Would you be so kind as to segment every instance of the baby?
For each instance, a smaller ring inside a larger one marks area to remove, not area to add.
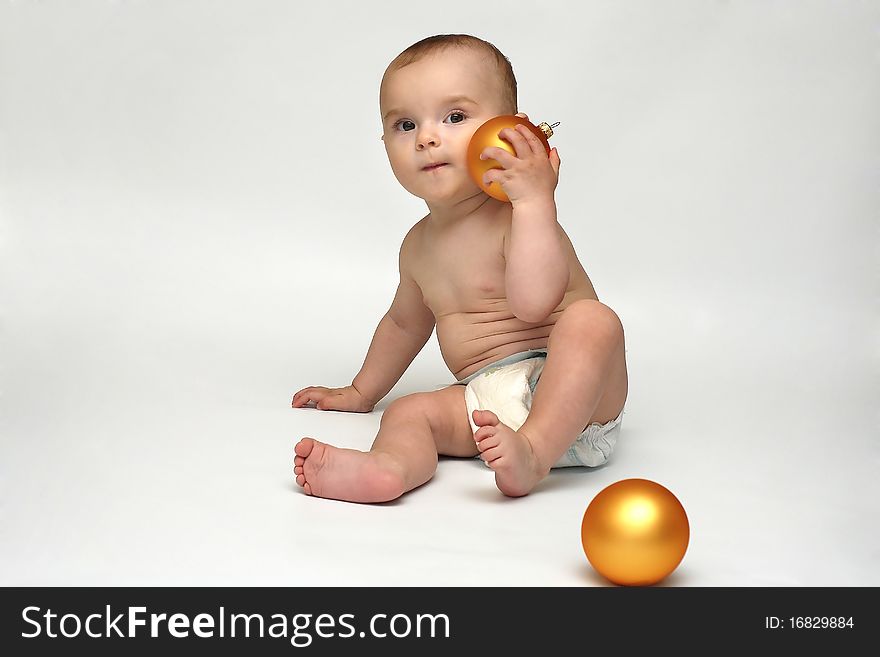
[[[517,112],[516,83],[510,63],[492,44],[468,35],[439,35],[414,43],[390,63],[382,79],[379,96],[384,145],[395,177],[407,191],[425,200],[429,212],[407,232],[399,252],[400,281],[391,306],[378,325],[362,367],[350,385],[341,388],[307,387],[293,395],[293,408],[314,404],[321,410],[368,412],[392,389],[436,328],[441,355],[457,382],[441,389],[407,395],[392,402],[382,414],[379,432],[369,452],[339,448],[305,437],[295,445],[295,481],[310,495],[364,503],[390,501],[427,482],[436,470],[439,455],[481,458],[494,472],[497,488],[507,496],[526,496],[554,467],[602,465],[609,457],[619,431],[628,388],[623,326],[614,311],[601,303],[566,234],[558,223],[554,196],[561,161],[554,147],[548,156],[541,142],[524,127],[499,132],[517,154],[488,146],[480,157],[494,159],[504,168],[487,171],[485,183],[500,185],[512,202],[499,202],[482,191],[469,176],[465,157],[471,136],[488,118]]]

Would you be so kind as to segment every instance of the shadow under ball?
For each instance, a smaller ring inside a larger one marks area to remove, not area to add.
[[[509,202],[509,198],[498,182],[493,182],[486,186],[483,181],[483,175],[489,170],[495,168],[499,169],[503,168],[495,159],[480,160],[480,155],[485,148],[492,146],[500,147],[515,156],[515,149],[510,143],[498,136],[499,132],[505,128],[512,128],[519,123],[524,125],[541,140],[549,157],[551,149],[547,137],[543,131],[527,120],[514,115],[501,115],[488,120],[478,128],[470,140],[467,153],[467,160],[468,170],[475,183],[486,193],[496,199],[503,202]]]
[[[626,479],[610,485],[598,493],[589,505],[584,515],[582,525],[582,542],[585,553],[592,566],[601,574],[616,584],[639,586],[654,584],[667,576],[678,566],[685,554],[689,540],[689,523],[683,506],[671,492],[660,484],[644,479]]]

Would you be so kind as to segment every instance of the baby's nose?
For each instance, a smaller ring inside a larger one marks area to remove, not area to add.
[[[419,150],[422,150],[429,146],[435,147],[439,145],[439,136],[435,127],[428,125],[422,125],[417,138],[417,145]]]

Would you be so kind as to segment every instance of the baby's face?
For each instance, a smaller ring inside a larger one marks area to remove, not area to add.
[[[390,74],[380,92],[380,108],[383,124],[383,139],[392,169],[399,182],[411,193],[430,202],[455,203],[483,192],[468,176],[466,153],[470,138],[480,125],[492,117],[506,113],[502,100],[501,83],[494,64],[479,53],[466,49],[451,49],[422,59]],[[424,168],[436,163],[445,163],[437,168]]]

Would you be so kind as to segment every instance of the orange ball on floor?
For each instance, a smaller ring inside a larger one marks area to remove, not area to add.
[[[583,517],[581,532],[584,551],[591,565],[602,575],[616,584],[642,586],[656,583],[670,574],[681,562],[689,543],[689,525],[686,513],[678,499],[667,489],[661,485],[645,479],[626,479],[610,485],[598,493],[589,505]]]

